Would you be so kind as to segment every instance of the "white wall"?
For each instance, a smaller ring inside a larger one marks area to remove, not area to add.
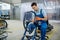
[[[21,20],[23,20],[24,12],[31,11],[32,9],[30,5],[32,4],[30,3],[22,3],[21,6],[21,15],[20,16]]]

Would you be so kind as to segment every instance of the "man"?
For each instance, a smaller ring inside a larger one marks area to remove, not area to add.
[[[39,6],[38,8],[37,3],[33,2],[31,5],[32,9],[34,10],[36,14],[36,18],[35,19],[38,27],[38,24],[40,26],[41,34],[41,40],[46,40],[45,36],[46,36],[47,23],[46,24],[47,19],[47,15],[45,10],[41,9],[39,9]],[[32,20],[33,22],[35,21],[33,20]],[[38,23],[37,24],[37,22],[38,22]]]

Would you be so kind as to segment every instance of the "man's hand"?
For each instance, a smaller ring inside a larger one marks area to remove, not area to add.
[[[43,17],[45,18],[36,17],[35,20],[47,20],[47,16]]]
[[[41,20],[43,19],[39,17],[35,17],[35,20]],[[34,22],[34,20],[31,21]]]
[[[34,20],[31,21],[34,22]]]
[[[35,17],[35,20],[47,20],[47,17],[42,18],[38,17]],[[34,20],[31,21],[34,22]]]
[[[42,20],[42,18],[38,17],[36,17],[35,20]]]

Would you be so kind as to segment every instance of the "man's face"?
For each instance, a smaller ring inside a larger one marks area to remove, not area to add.
[[[31,7],[33,8],[32,9],[35,11],[39,10],[37,9],[39,8],[35,5]]]

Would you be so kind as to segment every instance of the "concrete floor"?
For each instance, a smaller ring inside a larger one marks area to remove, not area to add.
[[[8,25],[7,32],[8,30],[8,35],[7,40],[21,40],[22,35],[23,37],[24,30],[22,21],[16,20],[7,20]],[[50,24],[54,26],[54,29],[50,32],[47,34],[50,38],[48,39],[51,40],[60,40],[60,30],[59,32],[60,28],[60,21],[53,21],[51,20],[48,22],[52,23]]]

